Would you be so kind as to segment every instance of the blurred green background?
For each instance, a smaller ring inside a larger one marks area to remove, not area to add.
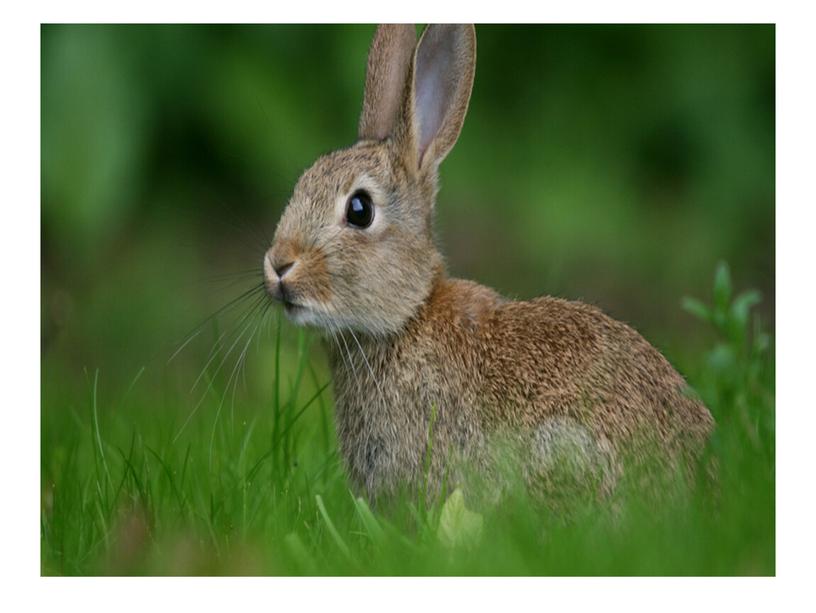
[[[214,339],[236,322],[216,322],[168,363],[191,329],[241,292],[249,280],[236,272],[257,268],[298,175],[321,154],[354,142],[372,26],[43,26],[42,32],[42,448],[44,573],[161,571],[161,566],[110,563],[117,542],[127,551],[130,521],[144,510],[156,548],[170,547],[161,535],[210,533],[216,551],[231,541],[243,507],[244,537],[257,528],[274,544],[305,521],[315,526],[314,493],[256,490],[259,524],[246,517],[246,478],[243,503],[219,511],[213,501],[231,501],[233,480],[243,462],[265,458],[266,434],[281,408],[278,380],[299,407],[328,379],[320,346],[283,326],[280,377],[275,379],[274,335],[263,336],[253,349],[225,432],[215,427],[222,402],[214,395],[204,405],[189,388],[207,366]],[[704,360],[712,336],[679,305],[686,294],[709,300],[716,261],[729,261],[735,289],[758,288],[764,297],[758,309],[772,333],[774,312],[774,26],[499,26],[477,25],[478,62],[470,110],[457,146],[443,164],[436,230],[452,274],[485,283],[514,298],[548,294],[588,301],[636,327],[697,384],[706,370],[722,384],[720,373]],[[683,566],[655,567],[666,572],[707,572],[769,572],[773,558],[772,467],[750,504],[768,512],[744,515],[747,533],[732,530],[732,541],[760,555],[734,547],[736,562],[713,559],[701,536],[699,551]],[[327,478],[323,493],[331,512],[349,502],[331,431],[331,403],[322,400],[290,434],[299,440],[290,474]],[[185,472],[188,458],[198,480],[190,487],[197,509],[211,509],[206,527],[199,515],[174,517],[161,497],[160,470]],[[121,467],[130,506],[99,486],[102,450]],[[642,544],[646,557],[611,572],[639,572],[664,554]],[[761,389],[761,407],[773,406],[772,367]],[[717,404],[719,423],[728,423],[731,400]],[[225,567],[188,568],[182,564],[174,572],[225,572]],[[743,485],[758,465],[749,463],[733,482]],[[300,365],[305,354],[310,373],[299,392]],[[733,388],[752,401],[757,390],[741,383]],[[234,355],[216,383],[225,390]],[[135,445],[140,462],[134,469],[126,452]],[[337,464],[330,480],[323,471],[330,460]],[[288,516],[266,505],[291,506]],[[148,477],[159,491],[142,492]],[[126,526],[117,538],[109,523]]]
[[[468,117],[459,143],[443,165],[437,231],[453,274],[478,280],[521,299],[544,293],[589,301],[635,326],[666,351],[680,351],[694,339],[691,320],[676,308],[683,294],[705,295],[716,260],[729,260],[737,286],[751,285],[763,291],[766,320],[773,320],[774,262],[774,26],[479,26],[477,74]],[[43,347],[46,358],[58,353],[74,368],[100,365],[127,370],[153,356],[161,342],[175,340],[196,322],[191,319],[232,296],[201,278],[257,265],[297,176],[320,154],[354,142],[371,26],[42,26],[42,195]]]

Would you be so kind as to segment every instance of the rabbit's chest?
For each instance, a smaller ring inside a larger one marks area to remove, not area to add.
[[[341,451],[352,479],[373,492],[391,488],[401,482],[410,481],[420,473],[423,454],[432,431],[431,409],[426,410],[417,398],[400,393],[392,387],[381,391],[376,387],[372,389],[349,391],[337,395],[337,427]]]
[[[435,368],[423,368],[424,364],[404,364],[398,373],[380,368],[374,362],[365,383],[365,373],[356,373],[341,369],[335,373],[336,410],[339,444],[351,479],[372,494],[392,492],[404,485],[416,485],[427,477],[434,481],[440,480],[452,458],[466,452],[472,440],[477,438],[473,425],[471,399],[455,390],[443,394],[437,382],[441,374]]]

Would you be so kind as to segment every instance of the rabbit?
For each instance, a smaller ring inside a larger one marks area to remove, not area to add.
[[[643,458],[649,449],[669,465],[692,469],[715,425],[711,415],[661,353],[634,330],[587,304],[550,297],[514,302],[475,282],[449,277],[432,233],[440,164],[455,144],[463,125],[474,80],[477,36],[473,25],[428,25],[418,39],[414,25],[379,25],[370,47],[357,143],[319,158],[298,180],[263,259],[264,287],[294,324],[317,328],[323,335],[332,374],[339,446],[352,487],[372,500],[392,496],[404,488],[426,487],[432,496],[474,474],[484,483],[496,482],[505,471],[496,457],[510,458],[507,470],[535,488],[555,466],[575,465],[577,474],[599,479],[601,489],[615,488],[624,457]]]

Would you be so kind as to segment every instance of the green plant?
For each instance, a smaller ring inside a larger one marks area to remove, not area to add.
[[[71,394],[69,385],[47,366],[51,385],[43,396],[41,533],[43,574],[774,574],[774,448],[773,361],[771,339],[750,311],[758,296],[753,291],[733,297],[727,267],[717,268],[713,305],[685,299],[686,308],[713,327],[714,346],[687,368],[691,383],[715,416],[717,427],[710,451],[718,467],[717,479],[665,502],[625,484],[613,499],[577,500],[567,515],[536,507],[523,492],[515,492],[490,509],[468,509],[459,490],[429,503],[424,491],[409,493],[385,506],[351,493],[335,446],[325,369],[308,335],[271,322],[271,351],[259,351],[246,363],[248,387],[233,398],[235,378],[210,368],[206,393],[192,418],[188,376],[183,378],[183,393],[164,383],[170,373],[143,371],[123,391],[107,389],[102,369],[89,376],[85,398]]]

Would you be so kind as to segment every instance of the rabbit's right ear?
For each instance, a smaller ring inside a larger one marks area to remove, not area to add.
[[[358,129],[358,137],[362,140],[383,140],[392,134],[400,114],[412,61],[416,45],[416,33],[415,26],[411,24],[384,24],[378,26],[369,53],[363,106]]]
[[[471,24],[429,24],[423,32],[414,55],[403,115],[394,137],[401,146],[406,166],[422,173],[434,171],[455,144],[463,125],[473,85],[476,59],[476,40],[475,27]]]

